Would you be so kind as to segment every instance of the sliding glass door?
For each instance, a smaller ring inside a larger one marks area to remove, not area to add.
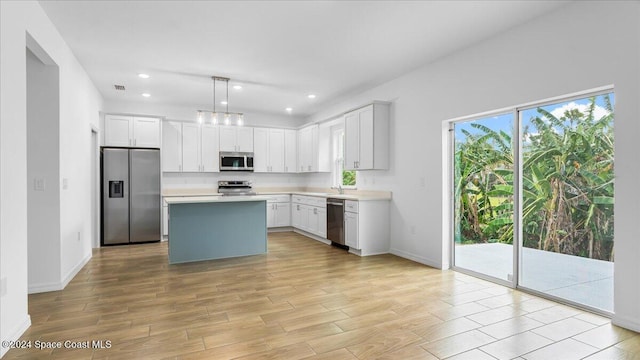
[[[513,207],[514,203],[513,188],[513,157],[512,144],[514,119],[512,114],[502,114],[478,119],[466,122],[454,123],[454,208],[454,267],[511,283],[513,270]]]
[[[614,184],[613,94],[609,93],[568,101],[522,109],[519,114],[522,129],[520,138],[522,150],[522,241],[519,285],[523,287],[611,313],[613,309],[613,250],[614,220],[613,212]]]
[[[512,113],[452,123],[453,135],[453,263],[455,267],[540,293],[605,312],[613,312],[614,160],[613,113],[614,93],[601,92],[593,95],[514,109]]]

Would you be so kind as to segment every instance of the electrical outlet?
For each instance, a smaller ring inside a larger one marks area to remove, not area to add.
[[[420,177],[419,181],[420,185],[420,187],[425,188],[426,186],[426,181],[425,177]]]
[[[512,274],[508,274],[507,277],[508,281],[513,281],[513,276]]]
[[[62,186],[63,190],[69,189],[68,188],[68,180],[67,178],[63,178],[62,181]]]
[[[2,297],[6,296],[7,292],[7,279],[6,277],[2,277],[4,278],[0,279],[0,297]]]
[[[80,242],[81,240],[81,233],[79,230],[77,233],[77,241]]]
[[[410,227],[410,231],[411,235],[415,235],[416,234],[416,230],[414,225],[411,225]]]

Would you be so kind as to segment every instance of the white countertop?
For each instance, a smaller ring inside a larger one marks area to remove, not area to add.
[[[165,202],[170,205],[171,204],[196,203],[211,203],[234,202],[239,202],[262,201],[267,201],[268,197],[258,196],[183,196],[181,197],[174,196],[165,198]]]
[[[363,201],[392,200],[391,192],[381,191],[363,191],[360,193],[353,193],[340,194],[332,192],[322,192],[291,190],[272,190],[270,189],[266,191],[257,189],[257,195],[294,195],[311,196],[327,198],[335,198],[348,200]],[[213,190],[209,189],[170,189],[163,191],[164,200],[168,203],[171,199],[173,203],[177,203],[173,199],[188,198],[222,198],[224,199],[240,197],[245,198],[245,196],[229,196],[225,197]],[[216,201],[214,200],[203,200],[202,202]],[[221,200],[224,201],[234,201],[232,200]],[[242,200],[246,202],[251,200]],[[186,202],[193,202],[191,201],[183,201]],[[248,198],[254,198],[254,196]]]

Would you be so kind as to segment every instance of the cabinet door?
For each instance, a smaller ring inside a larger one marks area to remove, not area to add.
[[[291,226],[291,207],[290,203],[276,203],[276,209],[274,222],[276,227]]]
[[[291,223],[294,228],[301,228],[301,208],[299,204],[293,204],[291,210]]]
[[[162,172],[180,172],[182,164],[182,123],[176,122],[163,121],[162,142]]]
[[[182,128],[183,160],[183,172],[198,172],[201,170],[200,149],[200,125],[191,123],[184,123]]]
[[[269,132],[268,150],[269,162],[269,172],[284,172],[285,142],[284,134],[284,130],[280,129],[270,129]]]
[[[374,169],[374,128],[373,105],[371,105],[364,108],[359,111],[359,148],[357,169]]]
[[[345,115],[344,119],[345,123],[344,165],[345,170],[355,170],[357,167],[357,162],[359,159],[360,140],[359,119],[358,112],[354,111]]]
[[[276,226],[276,211],[277,213],[276,207],[276,203],[267,203],[267,228],[271,228]]]
[[[299,160],[298,165],[300,168],[300,172],[309,172],[311,167],[311,149],[312,145],[311,140],[311,128],[308,127],[300,130],[298,147],[299,151]]]
[[[231,152],[238,151],[236,145],[236,128],[228,126],[221,126],[219,129],[219,143],[220,151],[224,151]]]
[[[310,172],[317,172],[319,168],[319,125],[315,125],[311,127],[311,135],[310,133],[311,140],[310,159],[308,168]]]
[[[297,132],[294,130],[284,130],[284,138],[285,144],[284,148],[285,153],[284,168],[284,172],[293,173],[297,172]]]
[[[200,156],[201,160],[202,170],[204,172],[219,172],[219,156],[218,143],[219,139],[217,126],[211,125],[201,125],[201,144],[200,148],[201,152]]]
[[[269,159],[269,129],[263,128],[254,128],[254,172],[269,172],[270,168]]]
[[[160,120],[156,118],[134,117],[133,120],[134,131],[133,129],[134,141],[133,146],[139,147],[160,148]]]
[[[237,127],[237,151],[244,152],[254,152],[253,143],[254,140],[253,135],[253,127]]]
[[[323,238],[326,238],[327,234],[327,216],[326,209],[324,208],[316,208],[317,210],[317,235],[318,235]]]
[[[309,232],[314,234],[318,234],[319,227],[318,214],[318,208],[309,205],[308,210],[308,230]]]
[[[133,146],[133,118],[129,116],[105,115],[105,146],[122,146],[124,147]]]
[[[360,249],[358,235],[358,213],[345,212],[344,216],[345,218],[345,245],[356,249]]]

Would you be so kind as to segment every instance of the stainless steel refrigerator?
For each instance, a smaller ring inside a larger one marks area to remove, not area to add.
[[[109,245],[159,241],[161,237],[160,153],[158,149],[135,149],[102,147],[101,152],[102,198],[102,230],[101,245]]]

